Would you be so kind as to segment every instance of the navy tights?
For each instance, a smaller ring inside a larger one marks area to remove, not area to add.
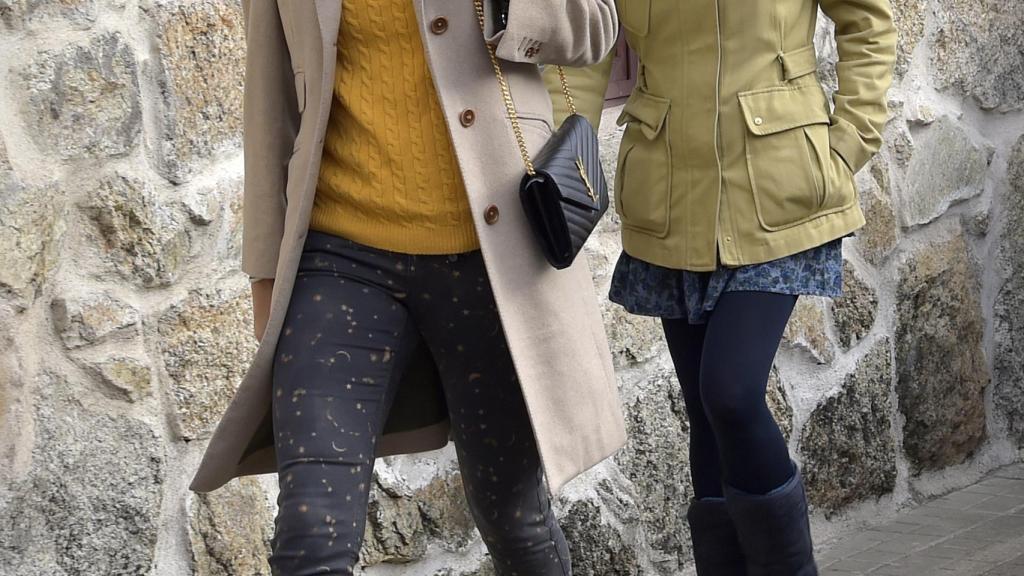
[[[752,494],[765,494],[786,482],[793,475],[787,444],[767,405],[765,397],[768,378],[784,330],[797,300],[796,296],[762,292],[723,292],[706,324],[689,324],[686,319],[662,319],[665,335],[681,386],[690,425],[690,461],[693,486],[697,498],[722,497],[722,481],[733,487]]]

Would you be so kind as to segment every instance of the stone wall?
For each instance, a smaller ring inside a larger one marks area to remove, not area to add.
[[[238,3],[213,0],[0,0],[0,459],[0,573],[7,575],[263,575],[273,517],[274,478],[247,479],[198,498],[185,489],[203,446],[253,352],[246,280],[238,271],[241,191],[240,108],[244,46]],[[869,225],[846,244],[845,296],[835,302],[804,298],[786,334],[768,396],[807,475],[818,542],[926,497],[969,483],[989,468],[1021,458],[1024,429],[1024,11],[996,0],[894,0],[900,31],[900,57],[884,151],[857,176]],[[632,439],[627,449],[571,484],[557,502],[579,575],[680,575],[690,563],[684,514],[689,491],[686,421],[678,389],[656,322],[604,307]],[[491,574],[464,502],[451,448],[432,454],[387,459],[378,463],[364,555],[368,575],[470,576]],[[605,293],[617,250],[617,221],[610,217],[589,246],[597,290]],[[825,20],[818,31],[822,80],[834,86],[836,52]],[[616,109],[607,112],[603,136],[609,177],[614,170]]]

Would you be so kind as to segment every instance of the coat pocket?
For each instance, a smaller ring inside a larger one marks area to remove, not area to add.
[[[520,125],[523,130],[527,145],[527,147],[532,157],[553,137],[553,129],[550,120],[542,114],[530,112],[517,111]]]
[[[830,198],[831,178],[828,127],[830,122],[824,95],[817,83],[793,87],[777,87],[743,92],[738,95],[746,128],[745,134],[746,162],[757,213],[761,226],[767,230],[774,231],[798,225],[835,208],[835,199]]]
[[[662,238],[669,233],[672,180],[672,160],[668,124],[670,111],[670,100],[652,95],[637,87],[626,103],[617,123],[627,125],[621,144],[615,179],[616,210],[622,220],[623,227]]]

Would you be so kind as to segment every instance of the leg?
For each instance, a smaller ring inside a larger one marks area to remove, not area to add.
[[[706,328],[704,324],[692,325],[685,319],[662,319],[665,336],[681,386],[689,423],[689,457],[694,496],[687,509],[687,517],[698,576],[746,576],[746,564],[734,524],[727,510],[723,495],[718,448],[711,425],[704,411],[700,393],[700,372]]]
[[[817,576],[805,496],[799,472],[790,459],[785,441],[765,402],[765,388],[780,339],[796,301],[795,296],[755,292],[728,292],[722,296],[710,318],[702,365],[702,397],[722,453],[725,503],[734,524],[750,576]]]
[[[435,291],[430,305],[413,312],[436,359],[444,385],[466,494],[478,528],[490,552],[497,574],[501,576],[569,576],[571,569],[567,544],[551,508],[542,473],[542,469],[530,421],[481,257],[475,254],[459,256],[453,263],[440,258],[425,266],[435,266],[425,284]]]
[[[785,482],[792,474],[787,444],[765,401],[767,382],[782,335],[796,301],[796,296],[758,292],[726,292],[720,298],[709,320],[701,365],[701,397],[719,447],[724,479],[727,484],[751,493],[764,494]]]
[[[681,388],[690,428],[689,435],[689,455],[691,478],[696,499],[722,496],[720,465],[718,449],[713,430],[703,407],[700,394],[699,378],[706,326],[690,324],[686,319],[663,319],[663,329]]]
[[[418,334],[409,323],[408,312],[386,292],[329,270],[341,259],[337,254],[305,255],[275,355],[273,374],[273,415],[280,485],[279,508],[270,562],[275,576],[339,575],[352,573],[357,561],[363,537],[376,440],[382,428],[397,381]]]

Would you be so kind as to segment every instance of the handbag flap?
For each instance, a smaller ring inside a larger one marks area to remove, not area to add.
[[[607,184],[605,179],[599,154],[599,147],[597,135],[590,123],[582,115],[574,114],[568,117],[536,156],[534,162],[537,174],[545,179],[560,195],[562,201],[590,210],[599,211],[606,209],[608,202]],[[527,175],[524,184],[531,178]]]

